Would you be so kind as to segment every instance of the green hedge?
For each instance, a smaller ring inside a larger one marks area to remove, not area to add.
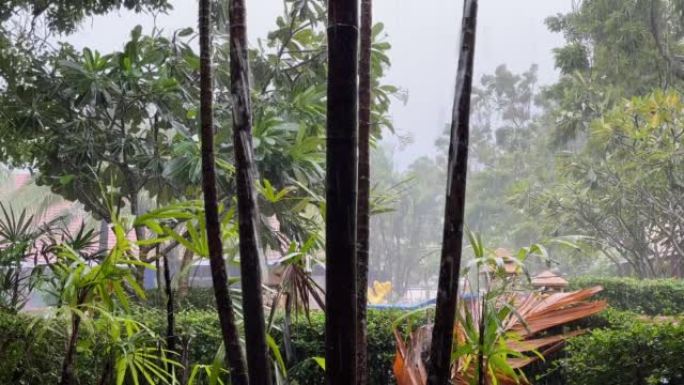
[[[566,347],[564,357],[557,362],[556,369],[561,371],[567,385],[639,385],[662,384],[679,385],[684,384],[684,326],[671,323],[657,324],[635,321],[622,324],[620,329],[596,329],[586,335],[572,339]]]
[[[0,312],[0,384],[33,385],[52,385],[59,382],[59,375],[65,347],[64,326],[56,321],[48,321],[27,315]],[[188,346],[190,363],[211,363],[221,342],[220,331],[215,313],[201,310],[189,310],[181,312],[177,315],[177,334],[182,336],[182,343]],[[97,385],[104,363],[98,338],[88,335],[88,330],[83,328],[77,351],[76,371],[79,385]],[[136,318],[160,335],[166,332],[165,314],[159,310],[136,309]]]
[[[63,335],[64,325],[55,324],[50,327],[41,327],[46,321],[28,315],[0,313],[0,384],[35,385],[51,385],[57,383],[64,351],[65,340]],[[296,359],[289,367],[289,377],[292,384],[324,384],[324,371],[310,358],[324,355],[324,315],[320,312],[313,312],[310,323],[301,315],[293,328],[292,336]],[[210,364],[222,340],[215,311],[189,309],[177,313],[177,333],[182,339],[181,343],[189,348],[189,360],[191,364]],[[396,311],[370,311],[368,315],[370,375],[370,384],[386,385],[395,383],[391,371],[395,348],[394,338],[391,331],[391,323],[403,313]],[[97,345],[97,338],[87,337],[87,330],[83,332],[77,358],[77,374],[80,385],[97,384],[104,360],[99,355],[101,350]],[[165,313],[161,310],[140,308],[135,311],[137,319],[161,335],[166,331]],[[279,343],[284,354],[281,335],[274,330],[274,337]],[[29,330],[31,324],[37,325]]]
[[[64,330],[63,325],[45,325],[45,321],[38,321],[33,317],[25,315],[8,313],[0,311],[0,384],[27,385],[45,385],[58,383],[65,343],[65,337],[59,330]],[[80,384],[92,384],[102,366],[97,357],[97,347],[83,342],[78,347],[78,361],[79,367],[77,375]],[[90,339],[89,342],[96,342],[96,339]],[[40,326],[51,326],[45,328]]]
[[[191,288],[183,299],[178,299],[178,295],[176,292],[176,309],[215,309],[215,298],[213,288]],[[165,294],[156,289],[148,289],[146,292],[146,299],[143,304],[146,306],[151,306],[163,310],[166,308],[166,301]]]
[[[301,385],[317,385],[325,383],[324,373],[310,357],[324,356],[324,316],[320,311],[312,314],[311,323],[302,317],[293,329],[293,345],[298,363],[292,365],[289,371],[290,380]],[[392,371],[392,366],[395,353],[395,341],[391,327],[393,321],[403,314],[401,311],[377,310],[371,310],[368,314],[368,340],[369,350],[368,354],[369,362],[369,384],[387,385],[396,383]],[[424,318],[414,319],[416,325],[425,322]],[[277,335],[278,340],[282,339]]]
[[[653,384],[666,380],[671,384],[684,384],[684,326],[668,324],[652,324],[638,314],[610,309],[575,326],[598,328],[585,335],[573,339],[567,348],[551,359],[527,371],[534,384],[572,385]],[[58,323],[49,328],[27,328],[31,323],[49,322],[26,315],[0,313],[0,384],[51,385],[57,383],[60,366],[63,355],[64,337]],[[324,384],[324,373],[310,357],[324,356],[324,318],[321,312],[313,312],[310,323],[302,316],[293,327],[293,343],[296,360],[288,366],[291,384],[308,385]],[[189,309],[177,314],[178,333],[189,348],[189,359],[192,364],[211,362],[221,340],[217,319],[213,311]],[[397,311],[370,311],[368,324],[369,334],[370,384],[377,385],[395,384],[391,370],[395,349],[394,339],[391,332],[391,323],[403,313]],[[84,336],[78,350],[77,371],[80,385],[96,384],[103,365],[97,339]],[[138,309],[135,317],[162,335],[165,329],[165,313],[154,309]],[[273,335],[280,344],[283,352],[281,335],[276,330]],[[36,330],[47,330],[43,335]]]
[[[574,289],[598,285],[603,286],[604,290],[595,297],[606,299],[611,307],[622,310],[626,310],[649,315],[672,315],[684,313],[684,280],[665,279],[642,280],[631,278],[605,277],[583,277],[570,280],[570,287]]]

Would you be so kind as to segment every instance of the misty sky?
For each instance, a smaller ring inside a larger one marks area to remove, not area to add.
[[[397,165],[402,168],[419,156],[432,153],[434,141],[449,120],[455,79],[458,38],[462,0],[374,0],[374,20],[385,23],[388,41],[393,45],[390,55],[392,66],[386,77],[386,83],[395,85],[409,93],[406,105],[397,100],[390,110],[398,136],[411,138],[410,143],[401,146],[397,138],[385,133],[384,143],[394,148]],[[562,36],[550,33],[542,22],[546,17],[561,12],[568,12],[572,0],[480,0],[475,66],[477,79],[483,74],[492,72],[499,64],[506,63],[513,72],[522,72],[534,63],[538,64],[540,84],[548,84],[556,79],[551,49],[561,44]],[[79,32],[65,39],[78,47],[90,46],[104,52],[120,49],[134,26],[140,24],[147,33],[151,31],[154,20],[151,15],[137,15],[126,11],[93,18],[86,21]],[[247,0],[249,40],[253,43],[274,27],[275,18],[283,12],[282,0]],[[175,0],[173,12],[156,16],[156,26],[168,32],[189,26],[196,27],[197,5],[196,0]]]

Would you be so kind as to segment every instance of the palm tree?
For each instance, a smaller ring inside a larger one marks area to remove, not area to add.
[[[461,264],[468,150],[470,102],[472,82],[477,9],[477,0],[465,0],[464,4],[461,34],[461,40],[451,127],[451,138],[449,150],[447,173],[447,186],[443,238],[435,316],[428,372],[428,385],[446,385],[449,381],[451,356],[453,341],[453,328],[457,306],[458,282]]]
[[[206,220],[207,240],[209,251],[210,265],[218,315],[226,354],[227,365],[230,370],[231,382],[236,385],[248,385],[235,317],[235,313],[229,293],[225,261],[223,257],[220,223],[218,216],[218,205],[216,175],[214,160],[212,75],[211,70],[210,11],[210,0],[200,0],[199,9],[200,55],[200,108],[202,148],[202,182]]]
[[[357,111],[358,23],[358,0],[330,0],[328,4],[328,86],[327,90],[326,209],[326,374],[328,385],[347,385],[356,383],[356,345],[357,299],[356,277],[357,157]]]
[[[243,305],[248,372],[251,385],[269,385],[271,381],[268,357],[263,306],[261,271],[257,227],[259,223],[256,193],[255,189],[256,173],[252,142],[252,113],[251,109],[247,42],[245,8],[244,0],[230,0],[229,5],[230,47],[230,67],[232,106],[233,134],[236,174],[236,183],[238,211],[240,262],[242,283]]]
[[[370,174],[369,141],[371,125],[371,55],[372,33],[372,0],[361,0],[359,71],[359,105],[358,154],[359,158],[358,177],[358,194],[357,213],[358,217],[357,238],[358,249],[357,254],[357,354],[357,384],[366,385],[368,380],[367,335],[367,322],[366,318],[369,256],[370,186]]]

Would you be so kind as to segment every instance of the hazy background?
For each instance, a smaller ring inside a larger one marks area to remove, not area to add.
[[[387,74],[386,83],[396,85],[408,94],[406,104],[398,100],[394,102],[391,113],[398,136],[386,134],[383,140],[384,145],[393,147],[397,166],[403,168],[416,158],[434,152],[434,141],[449,120],[457,60],[456,49],[458,42],[462,2],[453,0],[374,0],[374,22],[384,22],[388,40],[392,45],[390,56],[392,65]],[[571,0],[485,0],[480,2],[476,55],[476,80],[483,74],[491,73],[500,64],[505,63],[513,73],[522,72],[534,63],[539,65],[539,81],[541,85],[553,82],[557,76],[550,50],[561,44],[562,36],[550,33],[544,25],[544,18],[557,13],[569,11],[572,4]],[[85,22],[79,32],[65,38],[77,47],[90,46],[105,52],[120,48],[134,26],[140,24],[149,33],[155,23],[154,15],[120,12],[92,18]],[[275,18],[283,13],[282,0],[249,0],[248,5],[248,34],[252,45],[275,27]],[[197,13],[197,2],[193,0],[177,0],[173,2],[174,10],[156,16],[156,27],[168,32],[189,26],[196,27]]]

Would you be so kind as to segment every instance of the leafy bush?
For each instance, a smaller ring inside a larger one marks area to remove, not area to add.
[[[684,342],[684,326],[671,323],[658,324],[635,321],[626,323],[617,329],[597,329],[585,335],[571,340],[566,348],[565,357],[559,360],[557,364],[569,385],[575,385],[675,384],[684,384]]]
[[[60,366],[64,352],[64,337],[59,331],[61,326],[55,321],[54,327],[43,327],[47,321],[28,315],[4,313],[0,312],[0,363],[0,384],[37,385],[55,384],[59,381]],[[293,325],[292,334],[296,360],[289,365],[289,375],[293,384],[310,385],[325,383],[324,372],[311,357],[324,356],[324,314],[315,310],[311,315],[311,322],[301,315]],[[180,345],[189,347],[188,357],[190,364],[208,364],[212,362],[221,342],[221,336],[215,311],[188,309],[177,313],[177,334],[181,340]],[[370,374],[370,383],[379,385],[394,384],[392,365],[395,352],[395,342],[391,329],[392,322],[402,315],[402,311],[369,311],[368,318]],[[79,383],[83,385],[97,384],[103,367],[103,357],[99,357],[98,339],[88,335],[87,329],[81,337],[76,363]],[[165,334],[166,324],[165,312],[155,309],[136,308],[134,312],[136,319],[161,335]],[[282,338],[276,329],[271,332],[283,351]],[[415,324],[422,324],[422,320],[418,319]],[[37,323],[30,331],[28,326]]]
[[[622,310],[626,310],[649,315],[672,315],[684,313],[684,280],[664,279],[641,280],[632,278],[606,277],[583,277],[573,279],[570,283],[572,289],[601,285],[605,289],[595,297],[601,299],[606,299],[611,307]]]
[[[215,300],[213,288],[202,288],[194,287],[189,289],[186,296],[181,299],[178,298],[178,294],[176,292],[176,303],[177,309],[215,309]],[[145,304],[162,310],[166,309],[166,298],[164,293],[156,289],[148,289],[146,292],[146,297]]]
[[[301,385],[317,385],[325,383],[324,372],[311,357],[324,356],[324,340],[325,320],[322,312],[312,312],[310,324],[303,315],[293,327],[293,345],[297,362],[291,365],[288,374],[291,382]],[[369,383],[380,385],[396,384],[392,371],[392,366],[395,353],[395,341],[392,331],[392,323],[404,313],[397,310],[369,310],[367,327],[368,331]],[[414,322],[419,325],[426,321],[418,317]],[[275,339],[280,340],[277,334]]]
[[[41,319],[37,320],[31,316],[0,311],[0,376],[0,384],[31,385],[45,385],[58,383],[65,343],[64,335],[60,334],[58,325],[48,325],[46,321]],[[97,339],[84,337],[83,342],[78,345],[78,379],[81,384],[96,383],[95,379],[102,366],[94,352],[98,351],[96,345]]]
[[[684,384],[684,362],[680,359],[684,354],[684,326],[668,324],[656,325],[642,319],[639,314],[611,309],[583,321],[581,327],[592,327],[597,329],[572,340],[567,348],[545,362],[525,371],[534,384],[601,384],[654,384],[666,379],[671,384]],[[34,316],[0,312],[0,384],[45,385],[57,383],[65,340],[56,321],[37,320]],[[312,312],[310,323],[303,315],[293,324],[292,337],[296,359],[288,365],[291,383],[301,385],[317,385],[325,383],[324,372],[311,357],[324,356],[324,317],[322,312]],[[192,364],[210,364],[222,340],[215,311],[189,309],[177,313],[177,333],[180,337],[180,345],[189,348],[188,360]],[[404,313],[400,311],[370,311],[368,315],[370,384],[377,385],[395,384],[392,367],[395,350],[395,341],[391,331],[391,324]],[[77,371],[80,385],[97,384],[102,370],[103,362],[97,340],[85,331],[78,346]],[[165,333],[166,323],[164,311],[139,308],[134,311],[136,319],[161,335]],[[280,333],[275,329],[272,333],[284,353]],[[416,325],[425,323],[425,315],[420,314],[415,321]],[[28,328],[32,323],[36,323],[36,327]]]

